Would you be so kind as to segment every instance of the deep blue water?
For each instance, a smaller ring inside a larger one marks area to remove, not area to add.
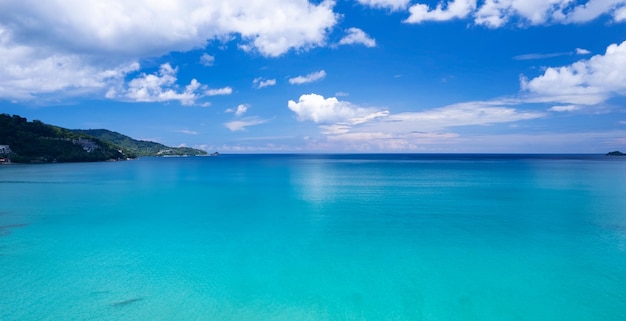
[[[0,320],[571,320],[623,320],[626,315],[626,158],[587,155],[225,155],[221,157],[174,158],[148,158],[129,162],[0,166]]]

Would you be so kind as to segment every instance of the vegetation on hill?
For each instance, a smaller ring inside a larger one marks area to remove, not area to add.
[[[186,155],[190,156],[205,155],[208,153],[201,150],[185,147],[169,147],[159,143],[132,139],[132,138],[119,133],[104,129],[91,129],[89,130],[72,130],[73,132],[87,135],[98,138],[102,140],[110,142],[138,156],[165,156],[174,155],[179,156]]]
[[[41,163],[56,162],[87,162],[123,159],[135,156],[122,150],[110,143],[84,134],[74,133],[66,129],[46,124],[37,120],[30,122],[25,118],[15,115],[0,114],[0,145],[8,145],[9,150],[4,152],[0,157],[5,157],[16,163],[26,163],[37,162]]]
[[[37,120],[30,121],[17,115],[0,114],[0,162],[5,162],[7,159],[15,163],[83,162],[88,162],[126,159],[141,156],[155,156],[206,155],[207,153],[198,149],[168,147],[159,143],[135,140],[127,136],[104,129],[92,130],[71,130],[47,124]]]

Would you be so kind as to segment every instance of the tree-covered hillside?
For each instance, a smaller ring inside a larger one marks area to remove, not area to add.
[[[132,139],[132,138],[119,133],[104,129],[92,129],[88,130],[71,130],[76,133],[89,135],[114,144],[138,156],[151,156],[186,155],[190,156],[205,155],[208,153],[201,150],[185,147],[169,147],[159,143]]]
[[[13,162],[20,163],[40,162],[44,163],[53,162],[86,162],[124,159],[135,156],[108,142],[83,134],[75,133],[63,128],[49,125],[37,120],[30,122],[25,118],[15,115],[0,114],[0,145],[9,146],[3,149],[3,153],[0,157],[9,159]]]

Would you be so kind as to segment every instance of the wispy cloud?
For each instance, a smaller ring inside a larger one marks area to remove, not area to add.
[[[564,52],[548,53],[534,53],[518,55],[513,57],[514,60],[534,60],[545,59],[563,56],[583,55],[587,55],[591,53],[588,49],[577,48],[573,51]]]
[[[563,56],[569,56],[573,55],[573,52],[559,52],[555,53],[547,53],[543,54],[537,53],[526,54],[515,56],[512,58],[515,60],[534,60],[551,58]]]
[[[289,83],[298,85],[318,81],[326,77],[326,73],[323,69],[319,71],[315,72],[309,74],[305,76],[300,76],[292,78],[289,79]]]
[[[565,106],[554,106],[548,109],[549,111],[560,112],[570,112],[578,110],[582,109],[581,108],[580,106],[572,105],[567,105]]]
[[[301,96],[298,102],[289,101],[288,106],[297,116],[299,121],[311,121],[318,124],[322,134],[326,136],[329,142],[341,143],[348,148],[361,151],[376,150],[418,150],[420,145],[458,143],[462,137],[457,133],[451,132],[455,128],[470,126],[486,126],[490,125],[511,123],[545,117],[547,115],[541,112],[520,110],[514,107],[524,102],[519,99],[497,99],[489,101],[476,101],[457,104],[415,112],[392,113],[387,110],[361,107],[346,101],[340,101],[333,97],[325,98],[319,95],[312,94]]]
[[[270,121],[266,119],[262,119],[258,117],[254,116],[255,117],[249,117],[225,123],[224,125],[230,130],[234,132],[235,131],[242,131],[246,129],[246,127],[248,127],[256,125],[263,124]]]
[[[199,133],[195,131],[184,129],[180,129],[182,130],[173,130],[173,132],[175,132],[191,135],[198,135]]]

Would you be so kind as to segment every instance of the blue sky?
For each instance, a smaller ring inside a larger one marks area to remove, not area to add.
[[[451,1],[369,0],[316,1],[298,0],[246,0],[142,1],[22,0],[0,2],[0,111],[69,128],[107,128],[138,139],[151,140],[173,146],[186,146],[227,153],[319,152],[572,153],[603,153],[626,148],[626,0],[455,0]]]

